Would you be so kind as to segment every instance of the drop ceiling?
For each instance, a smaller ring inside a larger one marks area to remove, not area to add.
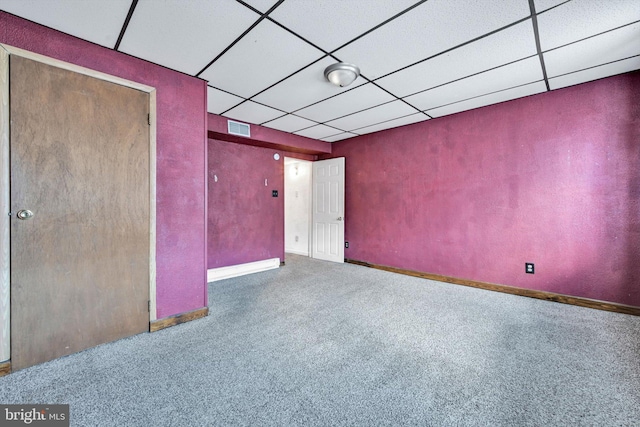
[[[331,142],[569,86],[617,74],[640,69],[640,0],[631,0],[200,0],[0,0],[0,9],[65,33],[208,81],[208,111],[242,121]],[[350,86],[341,89],[324,80],[323,69],[336,62],[354,63],[361,68],[361,76]]]

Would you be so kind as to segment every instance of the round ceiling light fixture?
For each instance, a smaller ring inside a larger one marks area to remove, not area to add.
[[[345,87],[351,84],[359,76],[360,72],[358,67],[352,64],[344,63],[337,63],[332,65],[331,65],[325,69],[324,74],[327,80],[337,86]]]

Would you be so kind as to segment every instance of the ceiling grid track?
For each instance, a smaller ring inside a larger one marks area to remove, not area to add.
[[[547,91],[551,91],[549,83],[545,64],[544,57],[541,47],[537,17],[535,7],[534,0],[529,0],[529,5],[531,13],[531,17],[533,28],[537,53],[539,57],[541,69],[542,69],[543,76]]]
[[[252,101],[253,98],[263,93],[281,83],[288,79],[325,58],[327,56],[322,56],[316,60],[311,63],[292,73],[263,89],[257,93],[248,98],[246,98],[241,102],[234,106],[221,113],[221,116],[225,114],[229,111],[248,101]]]
[[[324,53],[324,55],[311,63],[294,72],[282,79],[263,89],[259,92],[244,100],[221,113],[222,116],[235,108],[248,101],[256,102],[252,99],[263,93],[318,62],[326,57],[330,57],[339,62],[342,62],[332,54],[334,52],[354,42],[360,38],[390,22],[408,12],[414,8],[429,0],[422,0],[372,28],[362,34],[330,52],[326,51],[290,29],[267,15],[285,0],[281,0],[262,16],[271,22],[315,48]],[[251,28],[244,33],[207,66],[197,74],[199,75],[203,72],[251,30],[260,22],[256,22]],[[235,0],[256,12],[259,12],[254,8],[241,0]],[[291,112],[293,113],[309,106],[308,105]],[[338,96],[346,91],[333,95]],[[326,98],[317,102],[321,102],[330,98]]]
[[[528,16],[502,27],[464,42],[452,47],[420,60],[410,64],[397,69],[381,76],[380,76],[373,80],[376,81],[389,76],[405,70],[417,65],[451,52],[457,49],[473,43],[495,34],[512,27],[526,21],[531,18]]]
[[[412,108],[416,110],[416,111],[425,115],[430,119],[433,119],[430,115],[416,107],[404,99],[397,96],[391,92],[386,89],[382,87],[374,81],[370,80],[363,76],[367,81],[376,87],[382,90],[395,98],[400,101]]]
[[[117,41],[113,49],[117,51],[118,51],[119,47],[124,36],[131,19],[132,16],[138,3],[138,0],[132,0],[132,2],[125,20],[121,30],[118,37]]]
[[[327,123],[384,105],[399,100],[417,112],[423,114],[428,118],[434,118],[427,111],[514,89],[532,84],[537,82],[529,82],[489,92],[422,110],[403,98],[408,97],[498,69],[505,66],[537,56],[540,61],[545,87],[550,90],[549,82],[540,41],[540,34],[534,0],[528,0],[529,10],[529,15],[452,47],[372,79],[367,78],[363,73],[359,76],[367,82],[365,83],[310,103],[302,107],[286,111],[253,99],[320,61],[326,58],[331,58],[338,62],[342,62],[335,53],[398,18],[408,12],[423,4],[427,0],[416,3],[336,48],[330,51],[325,50],[272,17],[265,13],[263,17],[325,55],[270,85],[249,97],[234,105],[221,113],[223,115],[249,100],[259,105],[274,109],[285,114],[260,123],[264,125],[290,115],[315,123],[300,129],[291,132],[295,133],[321,125],[328,126],[345,133],[351,133],[361,128],[349,130],[341,130]],[[417,65],[449,53],[522,23],[531,20],[535,39],[536,53],[461,77],[424,89],[403,96],[399,96],[377,83],[378,80],[403,71]],[[391,96],[393,100],[377,104],[341,115],[324,121],[320,121],[300,116],[295,113],[369,84]],[[540,14],[547,13],[571,1],[567,0],[544,10]],[[410,116],[406,115],[361,127],[368,127]],[[552,50],[582,41],[583,38],[549,50]],[[240,0],[235,0],[241,3],[255,11],[255,9]],[[593,37],[616,29],[610,29],[606,31],[589,37]]]
[[[592,66],[561,74],[559,74],[551,78],[554,79],[560,77],[562,77],[573,74],[597,68],[603,66],[618,63],[622,61],[624,61],[635,58],[640,58],[640,54],[636,55],[635,55],[623,58]]]
[[[351,44],[378,29],[400,17],[419,6],[428,1],[429,0],[421,0],[413,5],[391,17],[358,36],[353,39],[334,49],[330,52],[332,53],[336,52]]]
[[[326,51],[274,19],[266,16],[285,0],[281,0],[262,16],[271,22],[315,48],[324,53],[324,55],[311,63],[294,72],[282,79],[265,88],[221,113],[223,115],[248,101],[256,102],[253,99],[263,93],[295,75],[327,57],[331,57],[338,62],[343,62],[332,54],[341,49],[394,20],[429,0],[422,0],[391,17],[330,52]],[[291,112],[291,114],[335,96],[338,96],[357,87],[348,90],[297,109]],[[406,104],[420,112],[420,110],[376,84],[373,85],[388,93],[398,100],[402,101]],[[226,50],[222,52],[219,56],[202,70],[197,74],[199,75],[203,72],[231,47],[230,45]],[[260,22],[256,22],[254,26],[240,36],[233,44],[237,43],[244,36]],[[257,10],[241,0],[235,0],[255,11]],[[373,82],[361,75],[364,78],[370,83],[374,83]],[[267,123],[278,118],[275,118],[263,123]],[[306,119],[318,123],[315,125],[322,124],[310,119]],[[310,126],[295,132],[306,129],[314,126]]]
[[[409,97],[448,85],[457,82],[476,76],[511,65],[524,60],[539,56],[536,54],[525,57],[506,63],[481,71],[456,79],[425,89],[415,92],[409,94],[404,97]]]
[[[581,38],[568,43],[563,44],[547,50],[542,53],[552,52],[552,51],[576,44],[590,39],[613,32],[621,29],[627,27],[640,23],[640,19],[614,28],[591,35],[587,37]],[[574,71],[577,72],[579,71]]]
[[[274,10],[281,4],[285,1],[284,0],[280,0],[271,7],[268,11],[263,14],[249,27],[229,45],[212,60],[202,69],[194,76],[198,77],[208,68],[212,65],[218,60],[234,46],[252,30],[259,24]],[[249,7],[246,3],[236,0],[243,5]],[[252,10],[257,12],[254,8],[250,7]]]
[[[208,80],[208,111],[249,123],[332,142],[363,133],[373,132],[537,94],[640,69],[640,11],[631,0],[604,3],[567,0],[532,0],[513,2],[443,2],[423,0],[366,0],[341,0],[340,9],[329,2],[285,0],[227,0],[183,2],[179,0],[116,0],[68,7],[75,0],[49,0],[36,7],[33,2],[4,2],[2,8],[5,12],[126,56],[137,58],[187,76]],[[360,67],[360,78],[348,87],[336,88],[327,81],[322,71],[343,61]]]
[[[451,105],[453,105],[475,99],[494,94],[503,92],[522,87],[532,84],[545,81],[543,80],[536,80],[538,81],[533,81],[510,87],[498,90],[467,98],[450,103],[446,104],[439,105],[435,107],[428,109],[433,110]]]
[[[233,106],[220,114],[225,114],[242,104],[248,101],[256,102],[254,98],[279,84],[318,62],[326,57],[330,57],[339,62],[343,62],[333,54],[333,53],[354,42],[365,35],[400,16],[423,3],[424,1],[416,4],[339,47],[330,53],[323,50],[296,33],[271,18],[268,19],[294,35],[325,53],[323,57],[265,88],[259,92]],[[374,86],[380,89],[414,109],[418,113],[424,114],[427,118],[432,119],[432,116],[377,84],[376,81],[383,78],[426,61],[445,54],[456,49],[477,41],[530,19],[528,16],[510,24],[470,40],[404,67],[384,75],[373,80],[367,78],[361,74],[361,77]],[[341,95],[349,91],[359,88],[360,86],[355,87],[297,109],[291,112],[291,114],[327,100]],[[349,114],[338,117],[334,117],[330,121],[349,116],[388,103],[387,102],[353,112]],[[320,122],[310,119],[306,119],[317,122],[316,124],[293,132],[298,132],[315,126],[319,124],[326,125],[327,122]],[[454,80],[455,81],[461,80],[482,73],[480,72]],[[417,93],[423,92],[432,89],[432,88],[416,92]],[[263,123],[267,123],[278,118],[275,118]],[[454,82],[452,81],[442,84],[444,85]],[[495,68],[510,64],[504,64]]]

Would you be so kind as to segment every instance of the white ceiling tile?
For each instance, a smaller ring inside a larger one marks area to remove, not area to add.
[[[102,0],[92,0],[78,1],[71,3],[67,0],[0,0],[0,9],[5,11],[49,27],[109,48],[114,48],[125,21],[131,4],[131,0],[113,0],[106,2]]]
[[[539,58],[536,56],[458,81],[407,97],[405,100],[423,111],[474,97],[536,81],[543,79]]]
[[[359,85],[366,83],[366,80],[359,78],[351,85],[345,88],[338,87],[328,82],[324,76],[324,71],[326,67],[335,63],[336,61],[330,58],[324,58],[275,86],[255,97],[255,100],[274,107],[290,112],[297,110],[313,103],[330,97],[353,88]]]
[[[551,89],[556,89],[565,87],[610,76],[640,69],[640,56],[635,56],[635,57],[624,60],[574,73],[569,74],[554,78],[549,79],[549,82]]]
[[[327,51],[331,51],[337,48],[416,3],[417,0],[370,1],[366,2],[359,0],[341,0],[328,1],[287,0],[270,14],[272,18],[303,37]]]
[[[329,142],[334,142],[345,139],[354,137],[359,135],[352,133],[348,132],[338,134],[327,137],[321,139],[324,141]]]
[[[536,13],[540,13],[553,7],[554,7],[571,0],[534,0],[535,7]]]
[[[340,130],[332,127],[320,124],[300,131],[295,132],[295,134],[311,138],[320,139],[330,136],[336,135],[336,134],[341,132]]]
[[[557,49],[544,53],[545,64],[548,76],[553,77],[618,60],[640,54],[640,22],[591,38]]]
[[[250,97],[292,73],[318,59],[324,54],[268,20],[264,20],[203,73],[201,77],[210,81],[212,85],[244,97]]]
[[[246,3],[263,13],[267,12],[278,0],[244,0],[245,2]]]
[[[349,114],[394,100],[393,96],[372,84],[366,84],[352,90],[298,111],[296,114],[320,122],[324,122]]]
[[[427,111],[428,114],[434,117],[439,117],[459,112],[473,109],[510,100],[535,94],[545,92],[547,87],[543,81],[539,81],[525,85],[486,95],[470,99]]]
[[[221,91],[211,87],[207,87],[207,111],[216,114],[220,114],[243,101],[243,98],[238,97],[234,95]]]
[[[256,103],[251,101],[248,101],[230,110],[224,114],[224,116],[235,119],[255,124],[260,124],[285,114],[282,112]]]
[[[640,20],[640,3],[636,0],[574,0],[538,16],[538,22],[541,47],[544,51],[569,43],[636,21]]]
[[[132,17],[120,47],[121,51],[188,74],[195,75],[256,21],[260,16],[233,0],[220,0],[213,2],[208,0],[168,1],[140,0]]]
[[[378,80],[376,82],[399,97],[403,97],[421,90],[427,89],[498,66],[533,55],[537,52],[531,19],[519,24],[472,43]]]
[[[292,132],[313,126],[318,124],[314,122],[294,115],[288,114],[288,115],[281,117],[263,124],[264,126],[276,129],[287,132]]]
[[[411,114],[417,111],[400,100],[398,100],[382,105],[348,116],[337,119],[326,124],[350,131],[364,127]]]
[[[411,11],[336,52],[337,57],[344,61],[358,65],[363,75],[371,79],[380,77],[388,73],[483,35],[528,16],[530,12],[527,0],[512,0],[508,2],[473,0],[429,0]]]
[[[360,134],[365,134],[384,130],[406,125],[424,121],[430,119],[425,114],[421,113],[417,113],[406,116],[362,128],[356,130]]]

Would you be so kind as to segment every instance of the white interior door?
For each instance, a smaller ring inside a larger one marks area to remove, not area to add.
[[[325,260],[342,263],[344,262],[344,219],[345,179],[345,157],[313,162],[313,170],[312,221],[312,257]]]

